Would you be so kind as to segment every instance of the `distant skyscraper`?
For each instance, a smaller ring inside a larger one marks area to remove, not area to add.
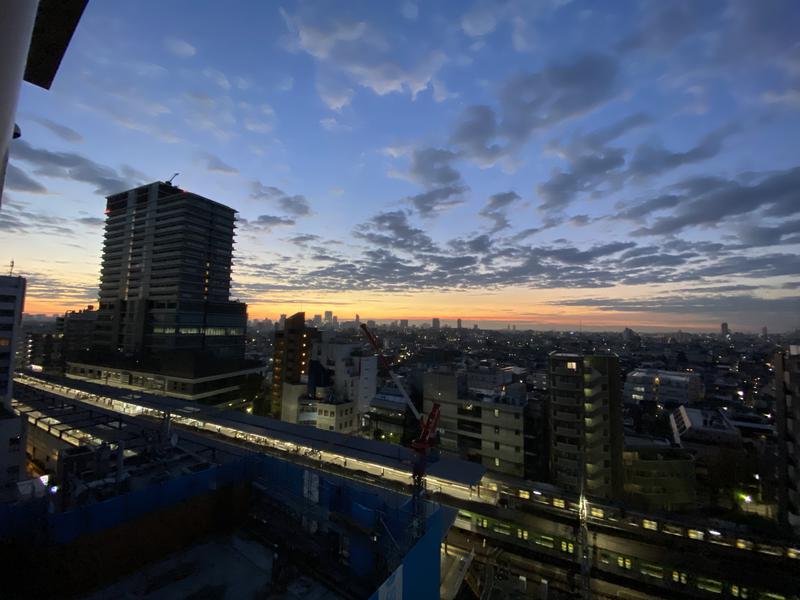
[[[462,322],[461,318],[458,318],[457,321],[457,329],[460,330],[462,329]]]
[[[355,327],[358,328],[359,328],[361,323],[359,314],[356,314],[355,317]]]
[[[779,520],[785,525],[789,525],[800,533],[800,345],[791,345],[788,351],[776,353],[773,362],[775,377],[776,419],[778,438],[778,469],[779,473],[778,492],[778,506]]]
[[[273,361],[273,372],[270,393],[270,413],[273,418],[280,419],[284,388],[284,384],[297,385],[301,383],[301,377],[307,374],[311,340],[308,335],[317,331],[306,327],[304,312],[298,312],[285,320],[284,329],[276,331]]]
[[[286,314],[282,314],[279,316],[278,327],[280,329],[284,329],[287,316]]]
[[[408,319],[401,319],[399,323],[400,329],[403,330],[407,330],[409,325],[408,323]]]
[[[729,334],[729,327],[727,322],[723,322],[722,324],[721,322],[721,336],[726,338]]]
[[[439,330],[441,327],[439,318],[432,318],[432,329],[435,330]]]
[[[550,471],[556,485],[576,493],[580,492],[582,483],[585,495],[610,499],[619,498],[623,489],[622,455],[624,438],[622,416],[622,404],[618,358],[613,355],[585,355],[553,353],[549,359],[550,391]]]
[[[324,321],[327,325],[331,323],[333,319],[333,315],[332,311],[325,311],[324,314]]]
[[[21,320],[24,304],[26,281],[23,277],[0,276],[0,489],[14,485],[24,475],[25,453],[26,449],[24,417],[16,413],[11,406],[14,367],[16,346],[21,339]]]
[[[765,325],[762,329],[762,338],[766,340],[767,338],[768,340],[768,329]]]
[[[313,318],[313,323],[314,327],[321,327],[322,323],[322,317],[320,314],[316,314]]]
[[[221,357],[243,357],[247,305],[229,300],[235,213],[234,209],[163,182],[156,182],[107,197],[105,236],[102,264],[95,346],[129,355],[151,354],[190,350]]]

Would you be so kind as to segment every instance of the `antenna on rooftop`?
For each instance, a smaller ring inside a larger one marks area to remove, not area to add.
[[[166,183],[170,184],[171,185],[173,181],[173,180],[181,173],[177,172],[173,174],[173,175]]]
[[[10,261],[9,276],[11,276],[13,275],[13,271],[15,264],[13,259]]]

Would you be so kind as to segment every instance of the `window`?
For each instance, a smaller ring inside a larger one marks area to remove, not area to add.
[[[643,527],[646,529],[656,531],[658,530],[658,526],[657,522],[651,520],[645,519],[643,521]]]
[[[499,442],[494,442],[494,446],[495,450],[499,450],[500,449],[500,445]]]
[[[687,582],[687,576],[685,572],[673,571],[672,573],[672,577],[673,581],[677,583],[686,584]]]
[[[568,370],[577,371],[577,363],[575,362],[569,361],[571,362],[567,362],[566,367]]]
[[[494,415],[495,417],[499,417],[500,416],[500,412],[499,409],[494,409]]]
[[[494,433],[499,436],[500,430],[499,426],[495,426],[494,429]]]
[[[500,460],[499,458],[495,458],[494,461],[495,467],[500,467]]]
[[[722,592],[722,582],[715,580],[701,577],[697,577],[697,588],[709,592],[718,594]]]

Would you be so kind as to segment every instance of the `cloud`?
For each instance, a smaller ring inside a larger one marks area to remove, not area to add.
[[[411,225],[408,220],[408,213],[399,210],[380,213],[371,218],[368,222],[356,228],[354,235],[375,245],[384,248],[395,249],[413,252],[435,252],[438,248],[424,231]]]
[[[272,186],[266,186],[258,181],[251,182],[251,198],[258,200],[267,200],[275,203],[284,211],[291,214],[295,217],[303,217],[311,214],[311,208],[307,199],[302,195],[290,195],[279,188]]]
[[[401,8],[401,12],[404,18],[411,21],[416,20],[419,12],[418,7],[415,3],[410,1],[407,1],[402,4]]]
[[[48,129],[58,137],[66,141],[75,143],[83,141],[83,136],[75,130],[46,118],[36,117],[32,119],[32,120]]]
[[[105,222],[104,219],[95,217],[83,217],[76,219],[76,222],[86,226],[94,227],[98,227],[103,226]]]
[[[748,184],[726,179],[706,177],[685,179],[672,187],[677,196],[673,204],[677,207],[671,214],[657,217],[648,225],[632,232],[633,236],[656,235],[672,235],[690,227],[715,226],[726,219],[761,210],[763,214],[778,217],[786,217],[800,212],[800,205],[797,201],[797,191],[800,187],[800,166],[763,175],[754,183]],[[641,203],[631,208],[642,208]]]
[[[16,191],[29,193],[44,194],[48,192],[47,188],[43,185],[30,177],[22,170],[9,162],[7,166],[5,185],[5,189]]]
[[[11,157],[16,160],[22,161],[34,167],[34,174],[42,176],[60,179],[73,180],[87,183],[95,187],[95,192],[104,196],[119,192],[141,183],[137,172],[123,169],[118,171],[111,167],[103,165],[77,153],[69,152],[56,152],[32,147],[28,142],[22,139],[18,139],[11,144]]]
[[[510,155],[526,143],[534,132],[587,113],[611,99],[617,91],[619,67],[616,59],[608,55],[596,53],[583,55],[564,62],[554,62],[533,73],[520,73],[512,77],[502,86],[499,96],[500,113],[488,105],[471,106],[464,109],[451,134],[451,142],[480,164],[487,166],[494,164],[500,157]]]
[[[287,217],[264,214],[251,221],[240,217],[237,221],[238,226],[246,230],[270,232],[276,227],[287,226],[292,226],[296,224],[295,219]]]
[[[204,76],[224,90],[227,91],[231,89],[231,85],[229,79],[225,74],[218,70],[211,68],[206,68],[201,72]]]
[[[483,2],[479,2],[463,15],[461,21],[461,27],[465,34],[471,37],[479,37],[484,36],[493,32],[497,26],[497,7],[491,3]]]
[[[349,105],[354,96],[354,92],[350,87],[343,85],[341,81],[337,81],[335,77],[329,77],[319,76],[316,85],[318,93],[321,99],[329,109],[339,112],[345,107]]]
[[[336,19],[315,22],[309,15],[289,14],[285,9],[279,9],[289,32],[288,48],[293,51],[302,51],[312,56],[319,62],[322,72],[317,88],[323,101],[333,110],[340,110],[351,101],[353,94],[352,88],[342,80],[348,80],[381,96],[392,93],[406,93],[415,98],[417,94],[428,87],[436,74],[446,62],[446,54],[437,50],[424,51],[407,46],[413,55],[402,63],[388,54],[392,47],[385,33],[379,32],[365,22]]]
[[[759,315],[773,322],[780,322],[787,331],[797,323],[797,317],[800,313],[800,296],[790,296],[769,298],[746,294],[719,293],[710,294],[669,295],[635,299],[607,298],[560,299],[552,304],[589,308],[612,312],[635,312],[665,314],[673,314],[697,317],[707,317],[716,321],[725,319],[731,322],[750,323],[751,327],[763,324],[754,322],[754,316]]]
[[[736,131],[735,127],[727,126],[716,130],[708,134],[695,146],[684,152],[676,152],[670,151],[659,145],[651,144],[645,144],[638,146],[629,165],[628,174],[633,177],[640,178],[657,175],[669,170],[685,165],[703,161],[713,157],[720,153],[723,141]]]
[[[494,233],[510,226],[507,216],[507,209],[515,202],[522,198],[514,191],[509,191],[492,195],[487,203],[481,210],[479,214],[495,223],[490,232]]]
[[[409,174],[412,179],[421,185],[428,186],[450,185],[460,181],[461,177],[458,171],[450,164],[458,157],[455,153],[442,149],[427,147],[413,150]]]
[[[334,133],[348,132],[353,130],[351,126],[342,123],[334,117],[327,117],[320,120],[320,124],[325,130]]]
[[[232,166],[224,162],[218,157],[209,153],[205,153],[200,157],[206,162],[206,167],[209,171],[218,173],[229,174],[235,174],[239,173],[239,170]]]
[[[468,189],[461,185],[456,184],[454,185],[448,185],[432,189],[409,197],[408,199],[417,210],[421,217],[431,217],[438,213],[463,203],[462,199],[457,197],[463,195]]]
[[[164,44],[167,49],[173,54],[181,58],[188,58],[194,56],[196,53],[196,48],[186,41],[181,39],[172,37],[165,39]]]

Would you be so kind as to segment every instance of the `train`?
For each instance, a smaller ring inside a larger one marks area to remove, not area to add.
[[[600,533],[592,535],[590,545],[590,561],[593,572],[598,575],[621,576],[627,579],[634,579],[660,588],[666,592],[672,591],[694,596],[713,598],[733,598],[751,600],[800,600],[800,595],[792,594],[786,595],[769,590],[759,589],[743,581],[728,581],[693,572],[689,556],[679,564],[663,564],[663,554],[658,547],[648,548],[648,544],[637,544],[636,553],[631,553],[631,543],[614,536]],[[581,560],[575,525],[536,517],[526,518],[524,523],[506,521],[473,511],[461,509],[456,514],[454,527],[471,534],[519,549],[530,549],[534,554],[550,556],[555,559],[565,559],[576,563]]]

